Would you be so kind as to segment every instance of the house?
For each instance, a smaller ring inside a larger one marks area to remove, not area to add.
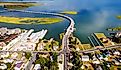
[[[53,50],[55,51],[60,47],[57,46],[53,46]]]
[[[40,64],[36,64],[34,67],[34,70],[40,70],[41,69]]]
[[[85,69],[85,66],[83,65],[82,64],[81,69]]]
[[[9,56],[9,52],[5,52],[7,53],[1,53],[0,58],[4,58]]]
[[[1,28],[0,29],[0,35],[2,36],[7,32],[7,28],[3,28],[5,27]]]
[[[39,42],[37,49],[38,50],[44,50],[44,46],[42,42],[42,44],[40,43]]]
[[[22,61],[16,61],[14,69],[17,70],[21,70],[21,67],[23,63]]]
[[[83,55],[82,57],[82,61],[89,61],[89,56],[87,55]]]
[[[0,42],[0,48],[3,47],[7,46],[6,45],[4,42]]]
[[[8,35],[14,34],[14,30],[10,29],[8,29],[6,33]]]
[[[4,61],[4,63],[11,63],[15,60],[11,59],[6,59],[2,61]]]
[[[4,70],[7,69],[7,65],[3,64],[0,64],[0,70]]]
[[[80,51],[79,46],[78,48],[77,46],[76,51]]]
[[[101,66],[100,65],[95,69],[98,70],[103,70]]]
[[[117,60],[113,59],[111,60],[114,61],[115,65],[119,65],[120,64]]]
[[[15,30],[14,28],[14,33],[17,34],[21,33],[21,29],[20,28],[16,28]]]
[[[18,53],[14,52],[11,56],[12,59],[16,59],[18,55]]]
[[[120,55],[120,52],[118,51],[116,51],[112,54],[116,55]]]
[[[96,60],[98,61],[93,61],[94,64],[100,64],[100,61]]]
[[[115,36],[117,38],[121,37],[121,32],[117,32]]]

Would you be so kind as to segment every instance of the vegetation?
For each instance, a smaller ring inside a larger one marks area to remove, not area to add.
[[[81,70],[81,65],[82,67],[83,63],[80,59],[80,57],[79,53],[75,52],[72,52],[73,57],[71,58],[71,62],[74,66],[69,70]]]
[[[121,26],[116,27],[108,28],[105,30],[112,31],[121,31]],[[116,18],[121,20],[121,16],[117,16]]]
[[[0,47],[0,50],[4,49]]]
[[[103,33],[94,33],[94,36],[95,34],[98,39],[102,38],[106,38],[105,34]]]
[[[29,59],[31,56],[31,52],[26,52],[25,55],[26,59]]]
[[[7,67],[7,69],[10,69],[12,65],[12,63],[6,63]]]
[[[112,42],[108,39],[104,33],[94,33],[94,34],[97,38],[99,41],[100,45],[104,46],[108,46],[112,45]]]
[[[20,17],[12,17],[0,16],[0,22],[2,22],[14,24],[51,24],[63,21],[63,19],[61,18],[34,18],[24,17],[26,18]]]
[[[57,46],[59,47],[57,50],[61,49],[60,48],[59,45],[60,45],[58,41],[52,40],[53,41],[48,40],[44,39],[46,40],[42,40],[42,44],[43,42],[45,44],[44,49],[44,50],[49,51],[53,51],[53,48]]]
[[[120,15],[115,18],[120,19],[121,19],[121,16]]]
[[[41,70],[58,70],[59,68],[58,69],[57,58],[58,54],[56,53],[50,53],[50,56],[47,56],[47,58],[41,56],[40,57],[38,53],[37,56],[37,61],[36,59],[35,64],[40,64],[41,66]],[[51,58],[52,56],[52,60]]]
[[[63,39],[64,35],[64,33],[61,33],[59,36],[61,40]]]
[[[10,9],[24,9],[29,7],[38,5],[39,4],[29,3],[25,3],[13,2],[0,2],[0,5],[4,5],[5,8]]]
[[[88,49],[92,49],[92,46],[89,44],[82,44],[83,48],[87,50]]]
[[[118,38],[114,36],[112,36],[112,41],[117,43],[121,43],[121,37],[118,37]]]
[[[109,70],[109,67],[107,67],[107,62],[105,62],[107,61],[103,62],[102,66],[103,64],[103,70]]]
[[[68,14],[75,15],[79,13],[75,11],[63,11],[65,12],[60,12],[60,13],[64,14]]]
[[[109,31],[121,31],[121,26],[117,26],[119,27],[109,28],[106,29]]]
[[[58,54],[55,52],[52,53],[52,57],[55,63],[56,61],[57,63],[57,58]]]

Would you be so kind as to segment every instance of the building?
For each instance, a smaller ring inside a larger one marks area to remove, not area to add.
[[[3,42],[0,42],[0,48],[5,47],[7,45]]]
[[[40,64],[36,64],[34,67],[34,70],[40,70],[41,69]]]
[[[89,61],[89,56],[87,55],[83,55],[82,57],[82,61]]]
[[[22,61],[16,61],[14,69],[17,70],[21,70],[21,67],[23,63]]]
[[[121,37],[121,32],[117,32],[115,36],[117,38]]]
[[[0,64],[0,70],[4,70],[7,69],[7,65],[3,64]]]
[[[2,27],[1,29],[0,27],[0,36],[5,36],[3,35],[7,32],[7,28]]]

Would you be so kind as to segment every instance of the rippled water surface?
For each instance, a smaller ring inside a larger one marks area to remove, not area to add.
[[[76,36],[84,43],[86,43],[88,42],[87,35],[88,37],[91,33],[98,32],[105,32],[107,34],[106,28],[108,27],[112,27],[121,26],[121,20],[119,20],[115,17],[118,15],[121,15],[121,1],[119,0],[113,1],[115,0],[76,0],[78,1],[74,0],[38,0],[41,5],[41,3],[44,5],[40,6],[36,6],[25,9],[26,10],[37,11],[54,12],[59,12],[69,10],[76,11],[79,13],[76,15],[67,15],[71,17],[75,20],[76,26],[75,24],[76,30],[74,34]],[[37,31],[43,28],[48,29],[49,29],[48,35],[46,37],[48,38],[53,37],[57,39],[58,41],[58,34],[64,31],[64,30],[68,25],[68,21],[64,20],[66,21],[64,21],[60,23],[49,25],[14,25],[2,23],[1,22],[0,26],[6,26],[11,28],[18,27],[24,28],[28,29],[33,28]],[[4,13],[0,13],[0,15],[9,15],[24,16],[37,17],[41,17],[41,15],[34,14],[30,14],[24,15],[27,13],[21,13],[21,15],[19,11],[19,13],[11,12],[11,13],[6,12]],[[6,0],[9,1],[16,1],[14,0]],[[23,1],[27,1],[29,0],[25,0]],[[30,1],[34,1],[36,0],[32,0]]]

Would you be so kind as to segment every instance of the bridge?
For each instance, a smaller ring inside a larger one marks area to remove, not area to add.
[[[57,13],[53,13],[41,12],[25,11],[23,10],[17,10],[11,9],[6,11],[11,12],[18,12],[31,13],[39,14],[48,15],[56,16],[64,18],[68,20],[69,20],[70,24],[66,31],[64,36],[62,40],[62,50],[58,52],[60,53],[63,53],[64,55],[64,69],[62,70],[67,70],[67,53],[70,53],[68,49],[68,42],[69,44],[68,40],[69,36],[74,32],[74,27],[75,23],[73,19],[71,17],[61,14]],[[33,51],[33,53],[39,52],[40,53],[45,52],[43,53],[47,53],[49,52],[41,51]],[[19,52],[25,52],[23,51],[18,51]],[[7,52],[11,52],[13,51],[9,51]],[[2,11],[5,12],[5,11],[6,10]],[[6,52],[8,51],[3,51]],[[0,52],[2,52],[1,50]],[[13,52],[15,52],[14,50]],[[32,51],[31,50],[31,52],[32,52]],[[16,51],[16,52],[17,52],[17,51]]]
[[[68,46],[69,42],[68,40],[69,36],[73,33],[74,29],[75,22],[74,21],[71,17],[61,14],[55,13],[40,12],[27,11],[19,10],[8,10],[6,11],[13,12],[18,12],[16,11],[21,12],[30,13],[34,13],[46,15],[58,16],[66,19],[69,20],[70,24],[68,27],[62,40],[62,50],[60,51],[54,51],[60,54],[62,54],[60,53],[64,54],[64,69],[62,70],[67,70],[67,54],[73,51],[69,51],[68,47],[69,48]],[[121,44],[117,44],[117,45],[106,46],[106,48],[102,48],[96,49],[97,48],[82,51],[79,51],[79,53],[88,53],[93,52],[97,50],[102,50],[116,48],[120,48],[121,46]],[[1,52],[26,52],[39,53],[44,53],[55,52],[53,51],[0,51]]]

